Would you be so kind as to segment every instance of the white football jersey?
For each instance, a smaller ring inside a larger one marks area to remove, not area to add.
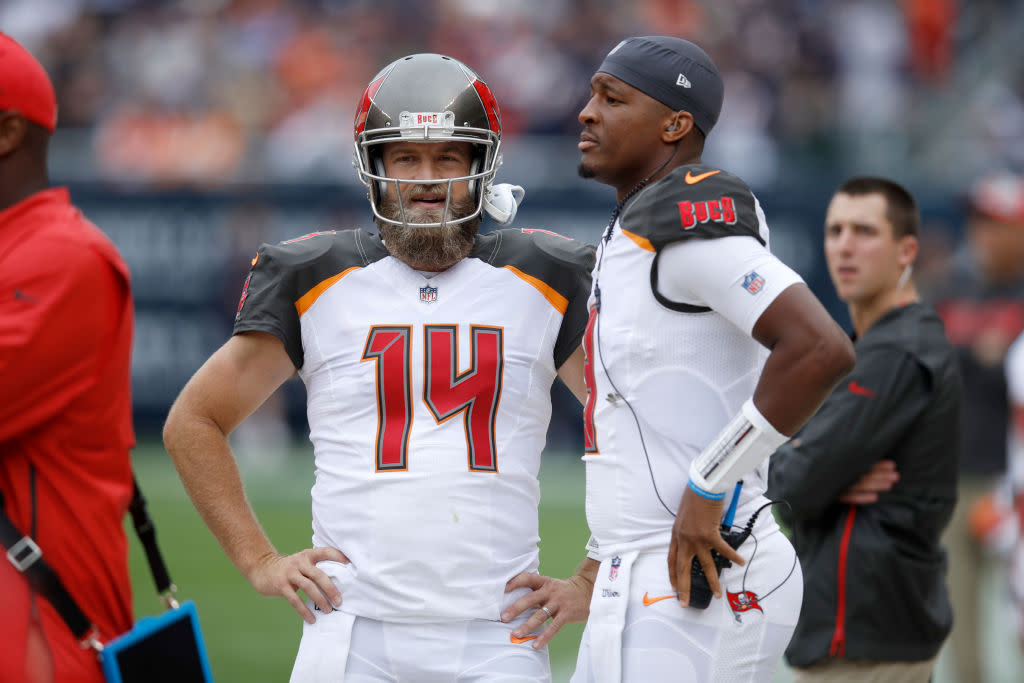
[[[587,490],[587,516],[593,538],[592,553],[601,558],[631,550],[646,550],[669,545],[674,516],[689,478],[689,466],[752,395],[769,352],[750,336],[757,319],[781,291],[802,279],[768,252],[768,229],[759,205],[747,187],[734,176],[703,166],[684,166],[643,190],[629,203],[607,238],[600,242],[586,338],[588,399],[585,411]],[[764,498],[767,462],[745,478],[735,522],[742,524]]]
[[[342,574],[343,611],[383,621],[420,622],[497,618],[506,582],[517,572],[538,569],[538,469],[551,411],[550,390],[557,368],[578,347],[584,331],[593,247],[543,231],[502,230],[479,236],[469,258],[429,278],[388,254],[378,237],[362,231],[329,232],[261,249],[248,281],[234,332],[265,331],[281,338],[307,387],[307,409],[317,473],[312,491],[313,545],[339,548],[352,562]]]

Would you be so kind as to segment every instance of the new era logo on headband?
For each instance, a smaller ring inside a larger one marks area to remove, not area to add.
[[[676,111],[685,110],[693,115],[695,125],[705,136],[714,126],[720,113],[723,96],[723,84],[720,73],[709,56],[698,46],[686,40],[671,36],[643,36],[629,38],[615,46],[602,62],[596,71],[618,79]]]

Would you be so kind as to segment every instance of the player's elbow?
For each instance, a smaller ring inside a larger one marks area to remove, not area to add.
[[[833,386],[852,371],[856,363],[856,357],[854,347],[850,339],[837,324],[831,329],[821,335],[813,351],[815,364],[820,367],[822,376],[825,382]]]
[[[182,441],[187,428],[188,418],[179,399],[171,407],[163,427],[162,436],[163,442],[166,450],[173,459],[179,445]]]
[[[167,452],[176,464],[188,453],[192,451],[197,443],[203,443],[209,438],[209,434],[219,434],[223,433],[212,419],[202,408],[201,404],[190,401],[187,388],[171,406],[162,431],[163,442]]]
[[[838,384],[841,380],[853,370],[856,360],[853,344],[837,324],[831,321],[830,325],[820,325],[809,331],[798,340],[793,340],[792,346],[787,349],[785,357],[793,363],[790,367],[794,374],[800,377],[806,396],[814,397],[815,409]]]
[[[851,340],[804,284],[788,287],[759,318],[752,331],[754,338],[771,350],[781,367],[798,371],[810,391],[825,388],[829,390],[854,368],[855,354]]]

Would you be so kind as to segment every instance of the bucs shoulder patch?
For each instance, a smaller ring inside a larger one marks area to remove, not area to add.
[[[675,169],[670,174],[639,193],[623,212],[621,222],[623,229],[646,240],[656,251],[673,242],[694,238],[708,239],[739,235],[752,236],[762,242],[759,230],[759,220],[754,198],[748,187],[736,177],[722,170],[699,165],[690,165]]]

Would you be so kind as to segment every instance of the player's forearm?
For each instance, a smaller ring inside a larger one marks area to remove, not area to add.
[[[585,405],[587,398],[587,390],[584,377],[585,367],[585,354],[582,346],[576,347],[576,349],[557,371],[558,376],[580,402],[581,405]]]
[[[170,413],[164,431],[164,442],[187,492],[195,507],[230,559],[244,576],[248,577],[260,560],[277,552],[259,523],[245,495],[240,474],[226,435],[214,421],[203,418],[176,405]]]
[[[592,588],[595,581],[600,564],[598,561],[589,557],[585,557],[575,572],[573,576],[581,579],[589,583]]]
[[[589,615],[589,607],[593,594],[594,587],[600,562],[589,557],[585,557],[573,575],[565,581],[576,588],[578,597],[574,602],[572,607],[566,609],[564,616],[569,622],[586,621]]]

